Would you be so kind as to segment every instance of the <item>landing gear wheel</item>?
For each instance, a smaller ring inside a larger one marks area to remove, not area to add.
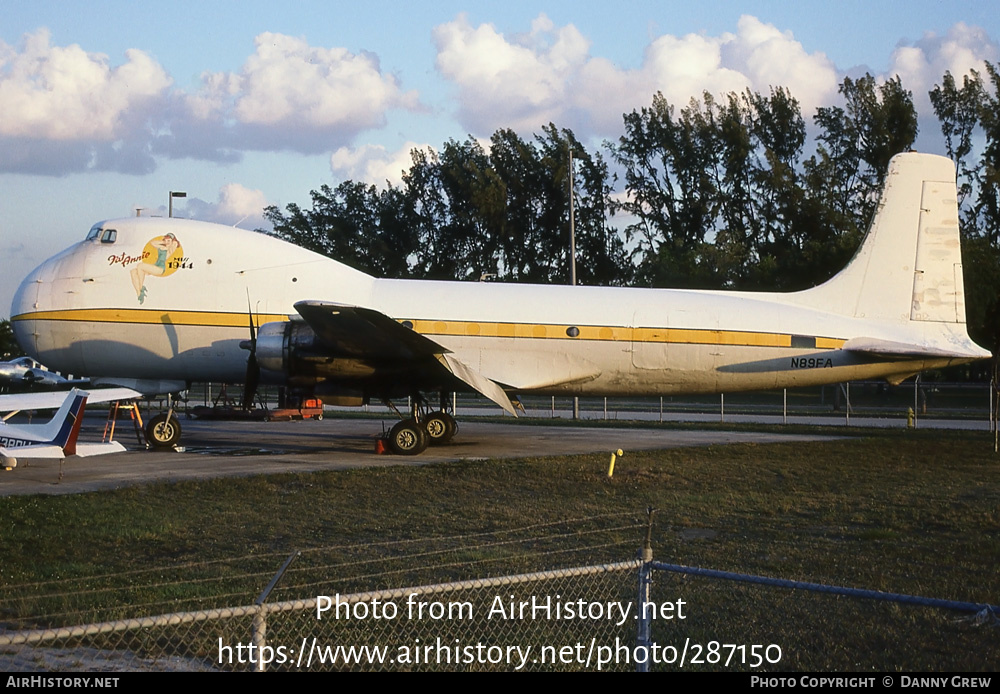
[[[458,426],[454,418],[446,412],[438,411],[430,414],[425,417],[423,423],[430,440],[430,445],[441,445],[450,441],[457,432]]]
[[[174,447],[179,442],[181,435],[181,428],[178,420],[174,417],[168,418],[167,414],[160,414],[150,420],[146,428],[146,438],[152,447],[160,449],[166,449]]]
[[[430,439],[424,427],[411,418],[397,423],[390,431],[388,442],[389,447],[392,452],[399,455],[417,455],[423,452],[428,447]]]

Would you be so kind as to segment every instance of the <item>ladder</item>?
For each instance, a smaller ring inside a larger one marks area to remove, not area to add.
[[[113,441],[119,409],[128,411],[132,421],[138,444],[148,448],[148,444],[144,428],[138,403],[134,402],[123,404],[119,401],[114,401],[108,411],[108,417],[102,438],[102,442]]]

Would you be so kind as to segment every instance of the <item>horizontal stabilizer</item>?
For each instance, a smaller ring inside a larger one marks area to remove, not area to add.
[[[889,356],[940,358],[973,359],[988,358],[991,353],[971,343],[967,348],[943,348],[938,346],[904,343],[876,338],[860,337],[847,340],[843,346],[843,350]]]
[[[17,459],[65,459],[67,455],[60,446],[46,444],[39,444],[12,449],[0,448],[0,457],[3,467],[12,468],[17,466]],[[117,441],[104,443],[91,443],[85,444],[77,443],[75,453],[76,457],[87,457],[126,451],[124,446]]]
[[[60,446],[48,444],[38,444],[34,445],[12,448],[0,447],[0,459],[5,467],[17,467],[17,458],[40,459],[65,459],[66,455]]]
[[[127,451],[121,443],[115,441],[111,441],[104,443],[77,443],[75,456],[80,457],[87,457]]]

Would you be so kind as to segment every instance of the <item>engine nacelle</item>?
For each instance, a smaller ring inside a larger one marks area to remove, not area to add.
[[[334,355],[329,345],[322,341],[308,324],[302,321],[294,321],[266,323],[259,329],[256,344],[257,361],[265,380],[292,386],[311,386],[315,389],[322,380],[326,389],[337,389],[337,383],[349,387],[354,379],[369,378],[378,372],[375,365],[362,359]]]
[[[297,321],[265,323],[258,331],[256,342],[256,358],[262,372],[269,372],[269,375],[282,375],[289,378],[292,374],[292,356],[296,351],[313,346],[316,340],[315,332],[307,324]]]

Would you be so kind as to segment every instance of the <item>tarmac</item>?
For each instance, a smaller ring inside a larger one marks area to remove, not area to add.
[[[117,439],[132,450],[126,452],[83,459],[49,460],[20,460],[17,468],[0,472],[0,496],[40,494],[74,494],[148,483],[281,473],[293,473],[403,465],[425,465],[448,462],[590,453],[610,453],[615,450],[634,451],[750,442],[761,443],[820,440],[829,436],[727,431],[698,431],[658,428],[584,427],[561,425],[499,423],[460,418],[458,434],[450,443],[411,457],[375,453],[376,440],[396,419],[338,419],[327,417],[320,421],[260,422],[180,420],[183,432],[181,449],[164,451],[141,449],[127,422],[119,424]],[[103,422],[89,418],[84,428],[101,431]]]

